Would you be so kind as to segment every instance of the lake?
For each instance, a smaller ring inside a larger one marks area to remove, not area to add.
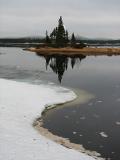
[[[84,148],[92,151],[96,151],[101,154],[101,156],[107,159],[116,160],[120,160],[120,56],[80,56],[79,57],[75,56],[71,57],[61,56],[45,56],[45,57],[26,51],[24,51],[20,48],[14,48],[0,47],[0,78],[13,79],[11,80],[22,81],[36,84],[43,83],[47,84],[52,82],[62,86],[79,90],[80,89],[84,90],[94,95],[94,98],[87,102],[83,104],[70,105],[69,107],[65,107],[55,108],[47,112],[43,117],[43,127],[47,128],[51,132],[56,135],[66,138],[69,138],[71,142],[78,144],[82,144]]]

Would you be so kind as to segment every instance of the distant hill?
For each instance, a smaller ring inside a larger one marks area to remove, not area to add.
[[[45,43],[45,37],[36,37],[32,36],[34,37],[26,37],[10,38],[0,38],[0,46],[19,46],[17,47],[22,46],[36,46],[40,44],[38,43]],[[120,46],[120,39],[114,40],[115,39],[99,38],[90,38],[77,35],[76,38],[76,39],[78,43],[81,42],[85,43],[90,46],[105,45],[103,46],[111,45],[115,45]]]
[[[87,40],[91,40],[91,41],[95,40],[100,41],[111,41],[120,40],[120,39],[116,39],[108,38],[98,38],[100,37],[94,38],[86,37],[78,35],[76,35],[76,39]]]

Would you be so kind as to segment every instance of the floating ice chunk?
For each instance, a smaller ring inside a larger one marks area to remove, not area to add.
[[[84,116],[80,117],[81,120],[85,120],[86,118],[87,117]]]
[[[116,125],[120,125],[120,122],[118,121],[117,120]]]
[[[97,103],[101,103],[104,102],[100,100],[98,101],[97,102]]]
[[[105,132],[100,132],[100,135],[105,138],[109,137],[108,136]]]
[[[73,133],[74,135],[78,133],[74,131]]]
[[[78,136],[82,137],[84,135],[81,134]]]

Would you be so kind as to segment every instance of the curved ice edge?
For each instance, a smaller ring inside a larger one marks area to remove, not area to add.
[[[82,144],[77,144],[73,143],[67,138],[61,137],[56,135],[51,132],[46,128],[43,127],[43,118],[47,111],[53,109],[57,107],[57,108],[60,107],[58,108],[63,108],[76,105],[79,104],[81,104],[89,101],[89,100],[94,98],[95,96],[83,90],[75,89],[74,90],[75,95],[76,93],[76,98],[70,101],[63,103],[50,105],[46,105],[45,108],[42,113],[41,117],[36,118],[33,124],[33,126],[40,134],[53,141],[61,145],[62,145],[67,148],[72,149],[73,149],[80,152],[93,157],[94,159],[99,160],[104,160],[98,152],[90,150],[85,149]]]
[[[40,135],[32,126],[34,119],[39,116],[42,112],[46,104],[49,105],[55,104],[62,103],[73,100],[76,96],[74,92],[64,88],[56,86],[46,85],[40,84],[42,85],[33,85],[21,82],[18,82],[4,79],[0,79],[0,114],[1,112],[0,119],[0,159],[4,159],[11,160],[9,159],[18,160],[38,160],[36,159],[43,160],[43,159],[48,160],[94,160],[94,158],[73,150],[68,149],[55,143],[48,139]]]

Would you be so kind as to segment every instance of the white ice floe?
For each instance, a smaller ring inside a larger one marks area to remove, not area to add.
[[[87,117],[84,116],[80,117],[81,120],[85,120],[86,118]]]
[[[73,134],[76,135],[78,133],[74,131]]]
[[[97,103],[101,103],[104,102],[100,100],[98,101],[97,102]]]
[[[117,123],[116,121],[116,125],[120,125],[120,124],[119,120]]]
[[[108,136],[105,132],[100,132],[100,135],[105,138],[109,137]]]
[[[3,79],[0,79],[0,160],[93,160],[95,159],[84,154],[71,149],[66,148],[42,136],[34,129],[32,125],[34,120],[38,117],[40,117],[41,113],[46,105],[50,105],[59,103],[63,103],[67,101],[73,100],[76,96],[73,92],[68,89],[63,88],[52,85],[35,85],[19,82],[12,81]]]

